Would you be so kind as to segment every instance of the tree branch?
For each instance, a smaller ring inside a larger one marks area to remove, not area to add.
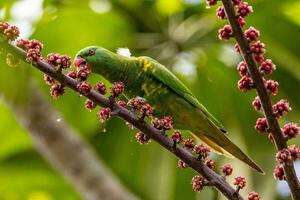
[[[257,65],[250,50],[250,46],[247,40],[244,35],[242,28],[238,22],[235,10],[233,5],[232,0],[222,0],[229,22],[233,30],[235,39],[238,43],[243,57],[248,66],[248,70],[256,86],[256,90],[259,97],[269,126],[269,130],[273,135],[277,150],[281,150],[288,147],[285,139],[283,136],[281,129],[277,120],[273,113],[272,104],[270,97],[266,88],[265,87],[263,79],[257,67]],[[300,188],[298,180],[295,171],[294,166],[292,160],[285,162],[284,169],[286,180],[290,188],[294,200],[300,200]]]
[[[91,92],[84,96],[96,103],[98,105],[105,107],[110,107],[116,112],[117,116],[128,122],[137,128],[149,137],[157,142],[180,159],[210,182],[211,181],[213,182],[215,187],[226,197],[231,200],[244,200],[239,194],[237,194],[235,189],[229,185],[224,178],[205,165],[204,163],[198,160],[187,150],[176,145],[174,149],[174,144],[173,140],[165,136],[162,132],[150,125],[145,122],[140,120],[136,115],[124,108],[116,104],[111,105],[110,100],[97,92],[91,89]],[[79,82],[65,75],[58,72],[50,65],[42,60],[40,60],[36,63],[32,65],[46,74],[47,74],[61,83],[65,84],[68,87],[77,92],[77,85]],[[10,52],[15,54],[23,60],[26,61],[26,53],[22,50],[14,45],[5,43],[5,44]]]
[[[38,89],[29,81],[28,88],[30,92],[25,101],[16,101],[12,99],[6,99],[12,111],[16,114],[17,118],[24,126],[28,131],[31,136],[35,146],[44,157],[55,167],[61,172],[62,172],[72,185],[77,189],[84,199],[89,200],[133,200],[138,199],[133,194],[129,193],[99,159],[89,146],[78,137],[74,130],[62,121],[57,123],[58,115],[50,106],[42,96]]]

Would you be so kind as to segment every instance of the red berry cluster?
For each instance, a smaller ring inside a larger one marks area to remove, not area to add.
[[[225,176],[229,176],[233,173],[233,169],[231,165],[229,164],[225,164],[221,169],[222,174]]]
[[[170,116],[166,116],[160,119],[156,118],[155,118],[152,123],[155,128],[159,130],[163,130],[164,131],[173,129],[173,121],[171,117]]]
[[[139,131],[136,135],[135,138],[136,136],[136,140],[137,140],[139,144],[147,144],[151,141],[149,137],[145,134]]]
[[[260,197],[258,193],[253,191],[253,192],[248,193],[247,198],[247,200],[260,200]]]
[[[150,117],[152,116],[154,111],[152,106],[148,103],[147,103],[145,99],[140,97],[136,97],[134,98],[129,100],[127,104],[129,107],[139,112],[140,115],[141,113],[141,118],[143,121],[144,117]]]
[[[18,28],[19,27],[13,26],[5,22],[0,22],[0,32],[4,38],[4,39],[8,40],[13,41],[17,38],[19,37],[20,32]]]
[[[56,53],[51,53],[47,55],[47,62],[51,65],[55,67],[57,69],[66,69],[70,68],[71,64],[71,60],[69,56],[65,55],[61,55]]]
[[[20,39],[18,41],[17,39],[16,46],[17,46],[27,52],[27,62],[34,63],[38,61],[42,56],[41,57],[41,52],[43,48],[43,44],[40,42],[36,40]]]
[[[239,53],[247,54],[251,53],[257,65],[264,82],[264,85],[270,96],[278,94],[279,83],[271,79],[265,80],[266,76],[271,74],[276,70],[276,66],[271,59],[265,58],[265,44],[259,40],[260,32],[254,28],[251,27],[244,31],[244,36],[250,47],[250,52],[242,52],[240,47],[237,43],[235,46],[235,50]],[[277,179],[282,180],[284,179],[284,174],[283,167],[286,161],[295,160],[299,158],[299,148],[293,145],[288,148],[279,150],[276,155],[276,160],[281,163],[274,169],[274,175]],[[254,82],[249,73],[247,64],[244,60],[238,64],[237,69],[241,78],[238,82],[238,88],[243,91],[246,92],[256,87]],[[252,8],[247,2],[232,0],[232,2],[236,10],[237,18],[242,28],[245,24],[244,18],[254,11]],[[287,114],[291,109],[288,100],[282,99],[273,105],[273,115],[278,119]],[[282,131],[283,136],[287,139],[295,138],[299,133],[300,128],[294,123],[288,123],[283,126]],[[219,38],[223,40],[227,40],[234,36],[231,25],[226,25],[219,30]],[[268,121],[265,117],[257,119],[255,127],[257,131],[262,133],[269,132]],[[256,111],[262,111],[262,103],[259,97],[255,97],[254,101],[251,103]],[[226,11],[222,5],[217,10],[217,16],[221,19],[227,19]],[[259,199],[258,195],[250,194],[252,195],[248,195],[248,199]],[[274,138],[272,133],[268,133],[268,138],[274,143]],[[211,1],[207,1],[209,6],[215,5],[216,3]]]
[[[194,176],[192,179],[192,186],[193,190],[197,192],[201,192],[202,191],[205,184],[204,185],[205,181],[205,178],[201,176],[197,175],[198,176]]]
[[[210,150],[206,145],[202,144],[197,144],[196,146],[195,144],[193,151],[198,155],[200,159],[204,159],[208,157],[210,152]]]
[[[245,177],[239,176],[234,179],[234,183],[232,183],[238,187],[238,188],[242,189],[246,186],[246,182]]]

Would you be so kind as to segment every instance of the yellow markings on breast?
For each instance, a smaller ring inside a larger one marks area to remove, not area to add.
[[[142,59],[142,64],[144,73],[145,72],[149,70],[147,69],[151,69],[151,65],[150,61],[146,59]]]
[[[145,92],[145,94],[148,94],[149,92],[147,86],[146,82],[145,84],[144,82],[141,87],[141,90]]]

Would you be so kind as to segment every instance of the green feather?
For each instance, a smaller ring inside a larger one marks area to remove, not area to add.
[[[187,87],[171,72],[164,66],[155,60],[149,57],[143,56],[144,57],[139,57],[139,59],[143,59],[147,61],[153,65],[149,68],[153,70],[148,70],[148,75],[152,76],[156,79],[163,83],[166,87],[168,87],[180,96],[182,97],[189,103],[200,110],[206,117],[207,119],[223,131],[225,130],[224,126],[215,118],[207,110],[195,97]]]

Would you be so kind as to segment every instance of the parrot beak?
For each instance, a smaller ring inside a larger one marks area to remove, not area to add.
[[[86,65],[86,60],[80,57],[77,57],[74,61],[74,65],[76,68],[80,67],[84,65]]]

